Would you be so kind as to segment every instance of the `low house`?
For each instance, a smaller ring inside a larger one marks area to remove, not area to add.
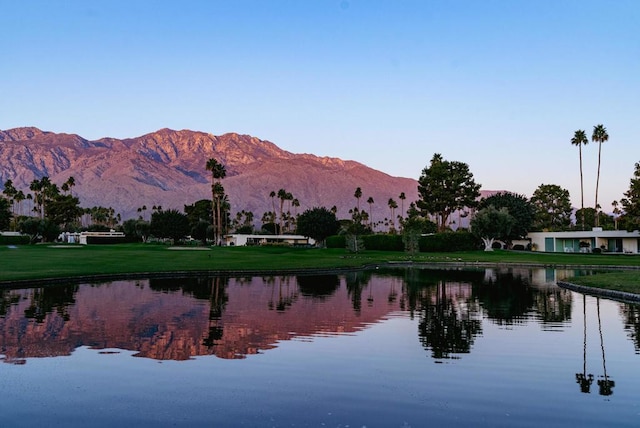
[[[125,234],[121,232],[117,232],[113,230],[107,232],[81,232],[79,236],[79,243],[83,245],[92,244],[105,244],[120,243],[125,241]]]
[[[548,252],[593,252],[597,247],[601,252],[620,253],[629,253],[636,254],[640,253],[640,231],[601,230],[603,228],[594,228],[589,231],[540,232],[531,232],[527,235],[531,242],[532,248],[537,251]]]
[[[316,243],[313,239],[300,235],[268,235],[230,234],[224,236],[224,246],[247,246],[256,245],[279,244],[287,244],[293,246],[304,246],[313,245]]]

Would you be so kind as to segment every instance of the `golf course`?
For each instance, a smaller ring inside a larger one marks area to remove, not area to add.
[[[247,275],[323,271],[368,268],[383,264],[430,265],[460,267],[516,266],[557,268],[596,271],[595,275],[576,276],[571,282],[581,285],[636,293],[640,293],[640,257],[629,255],[554,253],[497,250],[489,252],[477,251],[408,254],[402,252],[380,251],[365,251],[358,253],[351,253],[344,249],[297,248],[281,246],[251,247],[176,247],[155,244],[77,245],[51,245],[0,246],[0,285],[7,286],[19,284],[57,282],[68,280],[99,280],[114,277],[135,277],[193,273],[202,273],[232,275]]]

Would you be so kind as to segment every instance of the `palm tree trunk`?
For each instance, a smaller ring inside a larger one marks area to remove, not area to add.
[[[221,199],[219,195],[217,197],[217,208],[216,206],[217,212],[217,241],[216,245],[220,245],[221,244],[222,232],[222,228],[221,207]]]
[[[600,175],[601,153],[601,141],[599,144],[598,160],[597,177],[596,185],[595,200],[595,226],[598,227],[599,225],[598,201],[599,179]]]
[[[581,144],[579,147],[580,169],[581,192],[581,216],[582,230],[585,230],[585,222],[584,203],[584,197],[583,176],[582,158],[581,151]]]

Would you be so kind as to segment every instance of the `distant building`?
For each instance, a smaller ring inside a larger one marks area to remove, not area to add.
[[[293,246],[304,246],[313,245],[316,243],[313,239],[300,235],[259,235],[237,234],[230,234],[224,236],[223,244],[226,246],[253,246],[271,244],[287,244]]]
[[[531,241],[532,249],[543,252],[593,252],[593,249],[598,248],[603,252],[618,253],[636,254],[640,253],[640,231],[633,231],[633,232],[614,230],[602,230],[602,228],[594,228],[589,231],[540,232],[529,232],[528,237]]]
[[[106,244],[119,243],[124,242],[125,234],[121,232],[116,232],[112,230],[108,232],[81,232],[79,236],[79,243],[83,245],[92,244]]]

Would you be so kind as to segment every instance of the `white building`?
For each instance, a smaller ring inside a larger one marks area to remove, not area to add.
[[[272,244],[287,244],[293,246],[302,246],[313,245],[316,243],[313,239],[300,235],[257,235],[235,234],[224,235],[224,246],[246,246]]]
[[[93,240],[98,243],[112,243],[121,242],[125,239],[125,234],[121,232],[116,232],[112,230],[108,232],[81,232],[79,236],[79,244],[86,245]]]
[[[528,237],[531,241],[533,250],[545,252],[592,252],[594,248],[599,248],[603,252],[631,253],[636,254],[640,253],[640,231],[633,231],[633,232],[614,230],[602,230],[602,228],[594,228],[590,231],[539,232],[529,232]]]

